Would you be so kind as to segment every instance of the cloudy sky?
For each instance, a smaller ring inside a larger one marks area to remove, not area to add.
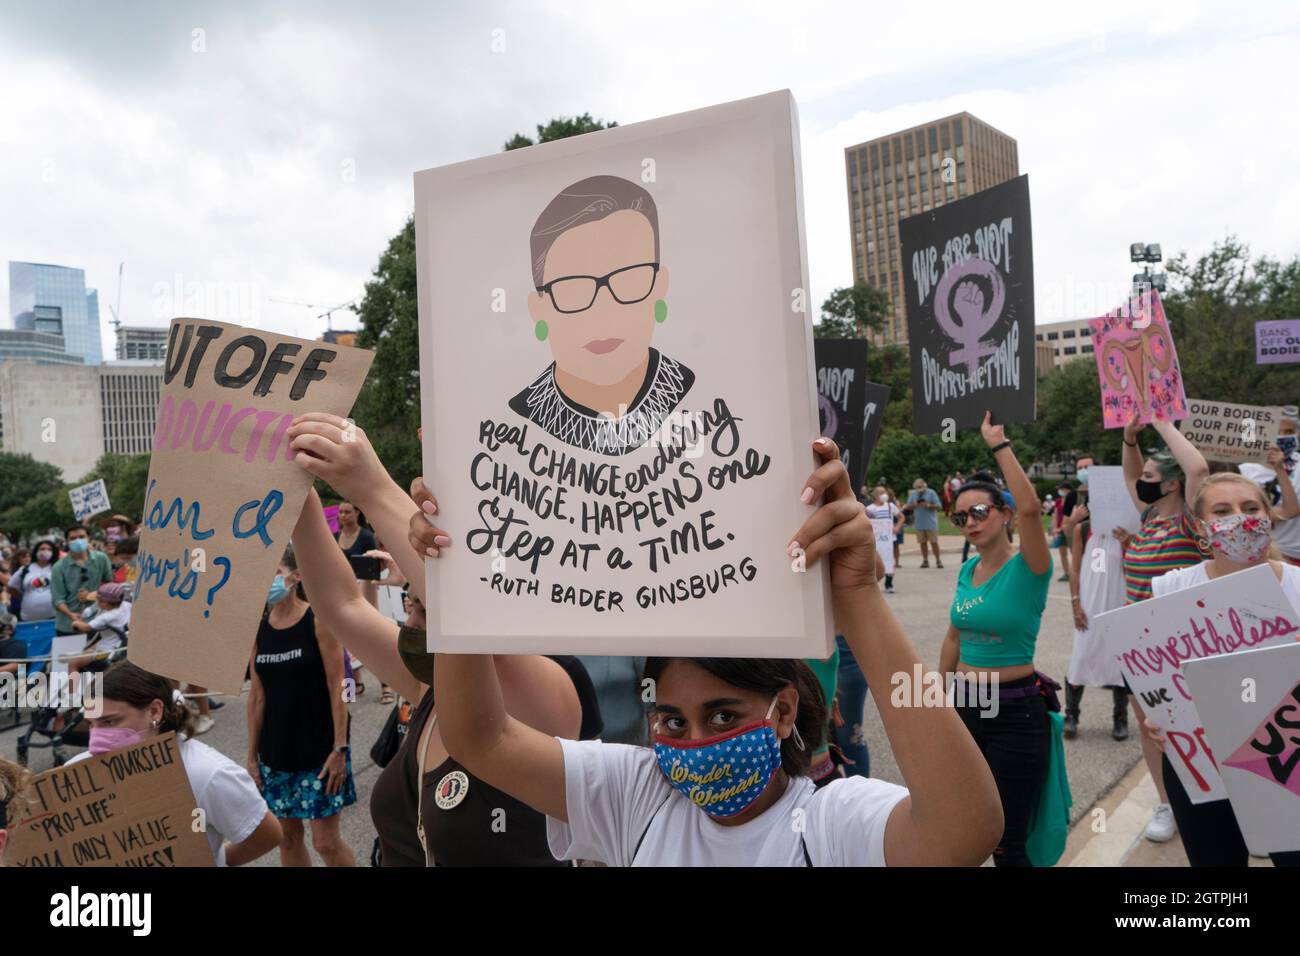
[[[1293,3],[1093,2],[1082,6],[1036,3],[602,2],[101,4],[6,2],[0,25],[0,258],[82,266],[99,293],[105,324],[123,260],[122,315],[131,324],[163,324],[174,314],[200,314],[314,338],[325,327],[317,309],[269,301],[276,298],[330,306],[359,295],[386,243],[412,210],[412,172],[496,152],[509,137],[556,116],[586,112],[625,124],[783,88],[791,88],[800,108],[812,303],[852,280],[843,149],[859,142],[965,109],[1019,140],[1021,169],[1030,175],[1039,322],[1092,316],[1113,306],[1132,273],[1126,245],[1140,239],[1198,255],[1232,232],[1258,252],[1287,258],[1300,251],[1300,124],[1296,124],[1296,64],[1300,62],[1300,7]]]

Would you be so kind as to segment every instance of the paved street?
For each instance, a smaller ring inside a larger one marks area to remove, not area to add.
[[[1074,801],[1073,815],[1076,820],[1105,795],[1139,762],[1140,749],[1135,735],[1120,744],[1110,738],[1110,694],[1091,690],[1084,698],[1079,736],[1066,744],[1067,764]],[[945,568],[919,569],[919,557],[910,534],[890,600],[928,667],[936,667],[960,560],[960,539],[944,539]],[[379,772],[368,752],[390,710],[378,703],[379,683],[367,672],[362,673],[367,690],[353,706],[354,773],[359,802],[345,812],[343,831],[361,866],[367,864],[375,834],[368,811],[370,792]],[[1037,666],[1044,672],[1062,682],[1070,658],[1072,635],[1068,586],[1053,580],[1038,642]],[[216,715],[217,725],[201,739],[243,765],[247,746],[244,698],[229,701]],[[897,782],[902,781],[873,705],[868,707],[866,718],[873,775]],[[1132,855],[1150,865],[1186,865],[1176,842],[1160,849],[1159,855],[1133,849]],[[1093,836],[1087,819],[1083,821],[1061,863],[1068,864]],[[1131,799],[1120,819],[1145,825],[1150,801],[1139,807]],[[13,758],[17,730],[0,731],[0,753]],[[1108,851],[1098,860],[1117,865],[1132,850],[1132,839],[1120,850]],[[31,766],[36,771],[52,766],[49,750],[32,753]],[[1146,777],[1139,767],[1124,789],[1113,796],[1122,799]],[[277,853],[259,860],[258,865],[277,865]],[[1135,789],[1132,795],[1138,800],[1143,792]],[[1117,830],[1110,842],[1121,839]]]

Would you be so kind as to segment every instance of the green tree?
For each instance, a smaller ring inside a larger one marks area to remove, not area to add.
[[[867,284],[856,284],[852,286],[835,289],[821,306],[821,318],[815,328],[817,337],[826,338],[866,338],[868,332],[881,329],[889,309],[889,300],[886,292]]]
[[[357,309],[361,324],[357,345],[375,351],[372,367],[355,405],[354,418],[367,434],[390,474],[405,489],[422,470],[420,448],[416,436],[421,421],[415,240],[413,219],[409,218],[382,254]],[[545,142],[618,125],[595,119],[586,113],[575,117],[559,117],[537,127],[538,142]],[[518,133],[503,146],[507,150],[532,145],[534,141]],[[339,495],[325,483],[317,481],[317,489],[325,499],[337,500]]]
[[[607,128],[617,127],[617,122],[606,122],[592,118],[588,112],[579,116],[554,118],[544,125],[537,124],[537,140],[517,133],[503,145],[503,151],[507,151],[587,133]]]
[[[37,461],[29,454],[0,453],[0,513],[21,505],[42,492],[63,488],[61,470],[52,464]]]
[[[1300,317],[1300,255],[1285,263],[1265,256],[1252,261],[1248,247],[1230,235],[1193,263],[1184,252],[1167,263],[1173,287],[1163,298],[1188,397],[1261,405],[1294,404],[1300,397],[1300,364],[1256,364],[1255,322]]]

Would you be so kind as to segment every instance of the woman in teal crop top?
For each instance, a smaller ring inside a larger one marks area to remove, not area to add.
[[[940,653],[940,672],[972,675],[974,682],[958,687],[957,710],[988,763],[997,784],[1003,808],[1004,832],[993,858],[998,866],[1030,866],[1025,844],[1049,763],[1052,726],[1033,666],[1036,641],[1053,572],[1052,562],[1036,494],[999,425],[992,425],[987,413],[981,429],[1017,506],[1013,513],[996,484],[973,475],[957,492],[950,518],[978,553],[961,567],[950,615],[950,625]],[[1019,516],[1020,550],[1016,551],[1008,539],[1007,528]]]

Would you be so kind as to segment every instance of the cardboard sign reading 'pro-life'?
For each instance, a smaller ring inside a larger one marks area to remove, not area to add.
[[[1166,752],[1193,804],[1225,799],[1227,795],[1216,764],[1227,756],[1212,750],[1181,669],[1185,662],[1245,650],[1293,643],[1300,632],[1300,617],[1283,592],[1270,566],[1265,565],[1096,616],[1092,623],[1111,653],[1120,658],[1121,672],[1142,703],[1147,716],[1166,733]]]
[[[1236,463],[1249,462],[1263,462],[1276,443],[1283,411],[1280,407],[1253,406],[1196,399],[1187,399],[1187,417],[1182,420],[1179,427],[1185,437],[1203,453],[1206,459]]]
[[[813,510],[799,495],[816,464],[811,442],[820,435],[804,255],[797,121],[792,97],[782,92],[642,123],[609,129],[415,174],[425,479],[439,499],[438,522],[454,539],[428,567],[428,646],[446,652],[559,653],[826,657],[832,646],[824,562],[810,568],[787,548]]]
[[[912,375],[914,433],[929,434],[943,430],[950,419],[958,428],[979,426],[988,410],[996,423],[1032,422],[1035,413],[1034,322],[1033,270],[1028,179],[1023,176],[899,222],[899,236],[905,273],[904,286]]]
[[[37,775],[24,795],[28,803],[24,819],[10,825],[6,865],[23,867],[146,867],[213,866],[213,855],[203,831],[195,826],[196,802],[183,765],[176,734],[169,732],[132,746],[74,762]]]
[[[205,320],[175,319],[171,325],[142,518],[135,601],[132,614],[129,659],[150,671],[237,696],[269,588],[312,481],[296,463],[286,433],[295,416],[316,410],[346,417],[366,376],[373,355],[368,351],[292,338]]]
[[[1268,852],[1300,851],[1300,644],[1289,644],[1190,662],[1184,668],[1188,685],[1214,751],[1237,820],[1248,846]]]
[[[1124,427],[1133,413],[1137,414],[1139,423],[1146,424],[1159,417],[1178,422],[1187,415],[1187,401],[1174,343],[1158,292],[1150,290],[1132,299],[1114,312],[1089,321],[1099,377],[1104,425],[1107,429]]]

